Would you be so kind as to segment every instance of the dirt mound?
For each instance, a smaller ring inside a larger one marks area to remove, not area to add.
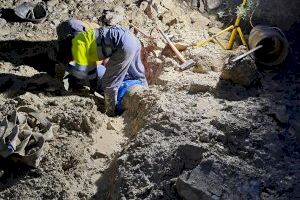
[[[153,92],[157,98],[149,108],[151,112],[146,113],[147,120],[135,138],[124,152],[111,167],[110,176],[103,182],[114,182],[109,188],[109,193],[99,192],[103,194],[110,194],[108,198],[117,199],[175,199],[180,197],[187,199],[215,198],[220,199],[248,198],[253,199],[263,198],[278,199],[288,199],[298,197],[295,187],[298,183],[299,154],[297,134],[291,130],[293,114],[299,107],[292,99],[288,100],[288,91],[294,90],[288,87],[289,81],[280,84],[286,95],[279,104],[278,98],[281,92],[267,87],[277,83],[273,79],[270,83],[271,74],[265,73],[268,81],[263,84],[261,92],[255,96],[237,100],[215,98],[214,94],[221,88],[217,87],[218,83],[217,74],[211,74],[210,78],[206,75],[195,77],[191,74],[185,73],[184,76],[173,77],[176,81],[169,80],[166,86],[162,88],[156,87]],[[200,80],[198,84],[206,85],[205,82],[209,82],[211,90],[195,92],[189,95],[182,82],[186,79]],[[281,108],[283,104],[293,105],[291,109]]]

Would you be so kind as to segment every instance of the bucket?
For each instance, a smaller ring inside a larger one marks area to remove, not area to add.
[[[288,54],[288,47],[289,45],[287,40],[285,36],[282,31],[278,28],[276,27],[260,26],[256,26],[251,30],[249,38],[249,45],[250,49],[252,49],[260,45],[263,45],[263,48],[260,49],[255,52],[255,57],[257,62],[262,64],[266,66],[275,66],[280,64],[283,63],[286,58]]]

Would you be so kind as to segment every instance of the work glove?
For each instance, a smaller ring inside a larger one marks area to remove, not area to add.
[[[114,98],[111,97],[111,95],[105,93],[104,95],[105,101],[105,112],[107,116],[111,117],[116,116],[116,107]]]
[[[84,90],[84,86],[83,85],[81,82],[81,80],[71,75],[70,74],[68,80],[69,86],[69,90],[74,91],[79,91]]]
[[[63,81],[63,79],[65,75],[65,66],[61,64],[56,64],[55,67],[55,78],[60,81]]]

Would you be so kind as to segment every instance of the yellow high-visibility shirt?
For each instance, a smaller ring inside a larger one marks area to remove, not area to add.
[[[99,60],[97,53],[97,47],[95,33],[93,29],[86,31],[76,35],[72,41],[72,53],[73,59],[77,65],[84,67],[85,66],[95,66],[97,61]]]

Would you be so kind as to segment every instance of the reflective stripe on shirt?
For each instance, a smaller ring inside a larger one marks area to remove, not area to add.
[[[88,31],[80,33],[81,34],[76,35],[72,41],[72,51],[73,59],[76,63],[77,64],[83,66],[81,67],[87,66],[87,67],[91,66],[95,66],[97,61],[98,61],[97,46],[96,42],[95,31],[93,30],[88,30]]]
[[[72,62],[67,66],[66,71],[67,71],[73,76],[79,79],[91,80],[96,78],[97,76],[97,67],[95,66],[86,66],[78,65],[77,63],[73,62]]]

